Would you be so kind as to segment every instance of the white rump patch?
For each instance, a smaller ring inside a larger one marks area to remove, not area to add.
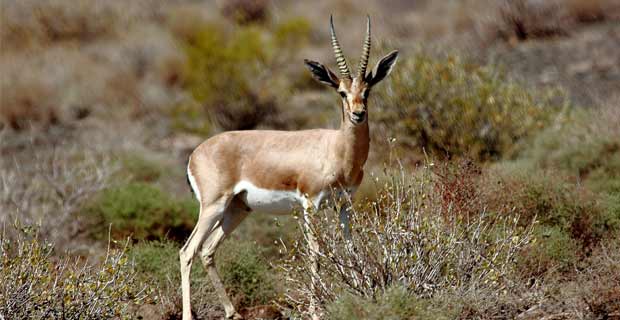
[[[306,201],[306,198],[299,191],[271,190],[258,187],[247,181],[241,181],[236,184],[233,191],[235,195],[242,194],[241,198],[245,203],[249,207],[254,211],[258,211],[263,213],[280,214],[288,214],[299,208],[303,207]]]
[[[188,178],[192,189],[198,201],[200,202],[201,200],[200,192],[198,188],[197,183],[192,173],[191,172],[189,164],[191,160],[191,155],[190,158],[188,162],[187,171]]]

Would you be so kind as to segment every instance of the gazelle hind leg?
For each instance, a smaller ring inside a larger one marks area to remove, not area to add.
[[[231,234],[242,221],[246,218],[250,211],[239,199],[235,198],[228,208],[223,218],[207,238],[202,245],[201,254],[202,261],[205,268],[208,273],[217,294],[225,310],[226,318],[233,319],[241,319],[242,317],[236,312],[235,308],[227,294],[216,268],[215,261],[215,253],[219,245],[227,236]]]
[[[201,249],[202,244],[212,231],[218,222],[222,220],[227,207],[231,199],[231,195],[228,194],[221,197],[211,204],[201,204],[199,219],[191,235],[179,252],[182,288],[183,310],[183,320],[192,320],[191,311],[190,273],[193,260],[197,253]]]

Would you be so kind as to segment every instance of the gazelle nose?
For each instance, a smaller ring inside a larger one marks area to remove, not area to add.
[[[352,112],[352,115],[351,120],[355,123],[361,123],[364,121],[366,112],[364,111],[358,111],[356,112]]]

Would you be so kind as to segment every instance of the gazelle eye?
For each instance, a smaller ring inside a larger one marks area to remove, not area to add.
[[[347,97],[346,93],[341,91],[340,93],[339,91],[339,93],[342,98],[346,98]]]

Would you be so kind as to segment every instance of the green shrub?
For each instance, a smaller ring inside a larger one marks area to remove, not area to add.
[[[617,124],[620,119],[620,115],[609,107],[603,107],[596,112],[575,111],[570,114],[561,122],[554,126],[550,127],[537,136],[531,147],[526,150],[521,158],[531,161],[540,168],[556,168],[564,171],[569,174],[596,181],[620,178],[620,129],[617,128]],[[604,187],[596,190],[604,191]]]
[[[20,228],[15,239],[0,237],[0,317],[7,316],[13,319],[93,319],[130,318],[135,310],[133,306],[144,303],[149,297],[144,285],[136,280],[134,267],[127,258],[125,249],[109,249],[101,263],[95,264],[85,262],[78,258],[52,256],[54,248],[52,244],[38,237],[37,228]]]
[[[401,145],[419,150],[423,147],[439,156],[452,155],[464,155],[477,160],[497,159],[515,152],[517,144],[524,138],[529,137],[549,123],[559,111],[561,106],[553,102],[557,94],[550,91],[544,94],[538,94],[511,80],[494,66],[481,66],[467,62],[456,56],[449,56],[445,58],[435,58],[421,53],[415,55],[399,64],[387,85],[383,86],[378,97],[377,117],[392,137],[397,137]]]
[[[273,33],[274,40],[274,45],[281,50],[295,50],[304,45],[309,39],[311,28],[309,21],[302,18],[295,18],[286,20],[275,26]]]
[[[187,63],[183,77],[184,84],[195,100],[179,105],[173,112],[176,128],[201,134],[209,134],[215,129],[225,130],[250,129],[262,124],[279,127],[277,115],[278,111],[278,99],[286,99],[288,87],[285,70],[279,70],[282,61],[295,52],[305,41],[309,32],[308,22],[299,18],[285,21],[269,29],[255,25],[237,27],[234,31],[229,31],[216,24],[205,24],[196,28],[191,33],[183,35],[182,46],[187,57]],[[212,127],[205,118],[217,126]]]
[[[188,236],[193,228],[199,212],[198,204],[194,199],[177,200],[158,189],[146,183],[134,182],[107,189],[92,203],[87,206],[86,211],[99,217],[103,220],[102,228],[104,228],[111,224],[114,236],[131,236],[135,239],[159,239],[167,237],[182,240]]]
[[[274,245],[274,241],[281,240],[285,243],[290,243],[299,235],[298,224],[293,215],[285,216],[279,216],[275,217],[269,214],[250,214],[234,232],[235,239],[252,242],[261,248],[261,255],[268,259],[276,259],[281,257],[281,246]]]
[[[522,189],[515,194],[515,202],[520,202],[522,207],[520,209],[525,214],[536,215],[539,222],[544,225],[561,228],[563,230],[569,230],[578,222],[575,220],[582,219],[589,220],[590,217],[598,215],[600,211],[595,201],[590,198],[586,195],[580,194],[578,188],[562,181],[554,178],[549,174],[545,175],[540,173],[539,177],[527,176],[522,177],[521,185]]]
[[[517,161],[517,165],[525,171],[555,170],[560,174],[592,191],[596,194],[602,211],[594,221],[600,231],[606,233],[612,233],[620,229],[620,156],[620,130],[617,124],[620,122],[620,113],[611,106],[604,106],[596,112],[576,111],[567,116],[564,121],[548,128],[536,137],[532,146],[525,150]]]
[[[327,306],[327,312],[330,319],[335,320],[362,319],[375,320],[422,319],[453,319],[454,315],[447,314],[439,310],[431,308],[429,301],[424,299],[420,299],[409,293],[405,288],[396,286],[389,289],[375,300],[361,297],[353,294],[347,293],[343,294],[336,300]]]
[[[523,255],[522,263],[520,263],[519,268],[524,276],[533,276],[537,277],[548,271],[556,269],[562,271],[566,271],[569,267],[573,266],[578,262],[578,258],[583,252],[579,243],[571,237],[570,233],[558,227],[542,226],[538,226],[535,230],[536,241]]]
[[[164,240],[157,240],[153,241],[148,241],[140,242],[132,246],[128,254],[129,258],[135,262],[137,272],[146,279],[149,279],[160,285],[164,285],[170,283],[176,286],[180,283],[180,270],[178,254],[181,245],[175,242]],[[200,270],[200,268],[193,268],[193,270]],[[201,275],[204,276],[204,271]]]
[[[254,242],[239,242],[232,239],[223,243],[218,252],[216,260],[219,272],[225,285],[231,292],[238,304],[246,306],[266,303],[275,297],[276,293],[275,288],[275,280],[269,267],[268,262],[263,259],[260,249]]]

